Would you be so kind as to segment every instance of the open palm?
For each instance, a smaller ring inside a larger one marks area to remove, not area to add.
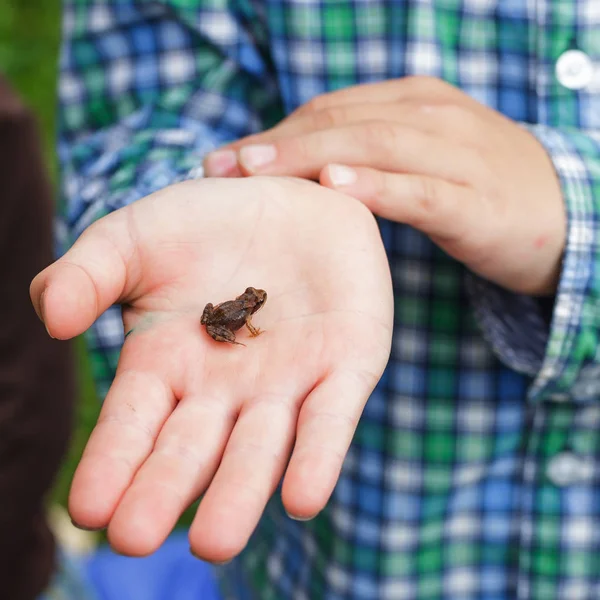
[[[74,478],[70,501],[71,517],[84,527],[107,527],[111,544],[124,554],[141,555],[154,551],[171,531],[182,511],[204,493],[190,533],[190,545],[199,556],[217,562],[229,559],[243,549],[268,500],[285,473],[282,492],[284,505],[292,516],[310,518],[327,503],[366,400],[381,375],[389,355],[392,326],[392,294],[388,264],[373,216],[358,201],[309,182],[287,179],[253,178],[186,182],[167,188],[104,218],[89,228],[63,258],[38,275],[32,284],[32,300],[53,336],[65,339],[81,333],[110,305],[121,302],[127,336],[113,383]],[[265,333],[252,339],[244,328],[235,335],[246,347],[213,341],[199,322],[205,304],[232,300],[249,286],[267,290],[268,301],[252,320]]]

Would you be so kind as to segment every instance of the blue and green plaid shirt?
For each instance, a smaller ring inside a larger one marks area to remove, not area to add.
[[[537,300],[512,294],[471,275],[419,233],[403,225],[381,221],[381,229],[392,270],[395,296],[395,327],[392,354],[384,376],[368,402],[336,488],[327,508],[315,519],[301,524],[286,517],[279,497],[274,497],[246,550],[238,560],[221,569],[224,594],[235,599],[312,600],[590,600],[600,598],[600,305],[599,221],[600,217],[600,1],[586,0],[66,0],[60,90],[61,115],[60,154],[63,169],[64,235],[71,241],[99,217],[178,180],[200,176],[202,155],[225,142],[267,128],[314,96],[351,85],[418,74],[440,77],[528,128],[548,150],[561,181],[568,215],[568,238],[560,284],[549,316]],[[101,395],[111,382],[124,336],[118,307],[106,312],[88,334]]]

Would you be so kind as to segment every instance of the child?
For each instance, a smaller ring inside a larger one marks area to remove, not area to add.
[[[67,225],[75,244],[65,256],[33,281],[32,298],[52,336],[66,338],[88,329],[102,394],[115,378],[73,484],[70,513],[82,526],[107,527],[111,543],[122,552],[139,556],[158,547],[186,505],[205,492],[189,536],[193,553],[214,563],[240,557],[221,569],[224,593],[232,598],[489,599],[594,598],[600,588],[600,490],[596,482],[599,418],[597,219],[600,190],[599,14],[593,0],[437,3],[385,0],[333,2],[191,0],[148,2],[66,2],[61,87],[61,145]],[[267,290],[268,301],[255,322],[267,332],[242,348],[212,342],[197,325],[204,303],[233,299],[249,285]],[[388,265],[369,216],[357,200],[377,215]],[[200,176],[203,159],[207,175],[223,178],[179,183]],[[127,342],[120,327],[117,303],[122,303]],[[267,502],[284,473],[283,488]]]

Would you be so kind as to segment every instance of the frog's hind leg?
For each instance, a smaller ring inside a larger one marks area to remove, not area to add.
[[[208,326],[207,329],[208,334],[217,342],[224,342],[236,345],[246,346],[242,343],[235,340],[235,334],[228,329],[223,327],[217,326]]]
[[[260,335],[260,334],[264,332],[259,328],[254,327],[251,322],[251,317],[247,317],[245,324],[250,333],[251,337],[256,337]]]

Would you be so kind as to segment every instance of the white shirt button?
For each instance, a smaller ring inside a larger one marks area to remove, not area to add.
[[[593,465],[585,459],[569,451],[565,451],[551,458],[547,468],[547,474],[550,480],[556,485],[562,487],[581,482],[592,477],[593,473]]]
[[[569,89],[576,90],[582,89],[590,84],[594,75],[594,63],[587,54],[580,50],[571,49],[563,53],[557,60],[555,70],[558,81],[565,87]]]

